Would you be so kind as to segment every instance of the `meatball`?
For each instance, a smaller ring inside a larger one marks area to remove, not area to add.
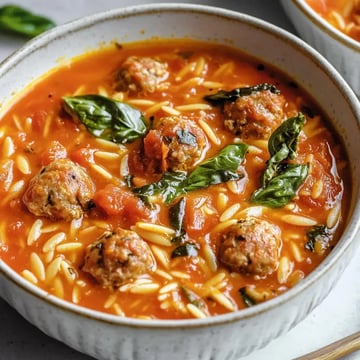
[[[279,227],[267,221],[252,217],[242,220],[232,226],[224,235],[220,246],[220,250],[219,254],[221,263],[228,267],[233,271],[249,274],[264,276],[271,274],[278,267],[279,252],[281,245],[281,235]]]
[[[134,56],[129,56],[122,64],[120,69],[116,73],[116,89],[120,91],[140,92],[151,93],[155,92],[159,88],[161,88],[161,83],[168,78],[167,64],[158,61],[152,58],[148,57],[139,58]]]
[[[128,280],[137,277],[137,276],[154,270],[156,265],[151,251],[147,243],[134,232],[129,230],[125,230],[121,228],[117,228],[114,232],[106,232],[98,239],[87,247],[85,256],[85,260],[81,270],[88,273],[100,284],[104,287],[115,289]]]
[[[153,167],[155,172],[161,172],[169,170],[174,171],[186,171],[192,168],[202,157],[207,144],[207,139],[202,129],[193,121],[189,119],[174,116],[161,118],[153,124],[154,130],[151,130],[144,140],[144,151],[146,160],[148,164]]]
[[[267,139],[270,135],[281,123],[283,121],[284,115],[283,109],[285,104],[285,98],[281,95],[275,94],[268,90],[265,91],[257,92],[247,96],[239,97],[235,102],[225,102],[223,110],[225,117],[224,124],[226,128],[234,134],[246,138],[256,138]]]
[[[69,221],[80,218],[84,212],[90,209],[92,205],[92,200],[95,190],[94,184],[85,169],[68,159],[59,159],[52,162],[47,166],[43,167],[37,175],[31,179],[24,194],[22,199],[24,204],[30,212],[37,216],[44,216],[54,220],[62,220]]]

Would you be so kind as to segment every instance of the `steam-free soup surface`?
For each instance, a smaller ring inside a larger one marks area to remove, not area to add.
[[[303,280],[331,251],[339,237],[350,190],[347,159],[339,139],[322,113],[296,83],[296,79],[287,78],[268,66],[226,47],[183,40],[118,45],[85,55],[55,70],[30,87],[3,115],[1,120],[0,201],[1,258],[24,277],[46,291],[68,301],[97,310],[128,317],[170,319],[206,317],[242,309],[276,297]]]
[[[355,40],[360,41],[360,0],[306,0],[307,3],[321,16],[332,25],[345,34],[349,36]]]

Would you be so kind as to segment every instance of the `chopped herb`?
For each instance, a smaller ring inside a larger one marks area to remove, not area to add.
[[[316,242],[320,242],[322,248],[327,248],[330,240],[330,233],[328,228],[324,225],[316,225],[311,228],[311,229],[307,231],[306,235],[308,240],[307,241],[305,245],[305,248],[311,252],[315,252]]]
[[[247,288],[245,287],[243,287],[239,289],[239,293],[244,303],[247,307],[250,307],[256,305],[256,303],[254,299],[250,296],[249,296],[247,292]]]
[[[175,231],[175,235],[171,240],[172,242],[177,243],[182,243],[186,238],[186,233],[184,227],[185,210],[186,202],[186,198],[182,197],[178,202],[169,208],[169,212],[170,224],[174,229]]]
[[[174,249],[171,255],[171,258],[191,256],[196,256],[198,255],[198,251],[199,249],[197,245],[193,243],[187,242],[186,244],[180,245]]]

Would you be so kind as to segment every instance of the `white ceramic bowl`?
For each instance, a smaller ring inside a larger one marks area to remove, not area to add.
[[[337,29],[319,15],[303,0],[280,0],[285,11],[293,23],[300,36],[321,53],[335,66],[340,73],[348,82],[360,98],[360,42],[353,39]]]
[[[188,36],[192,38],[230,44],[283,71],[314,97],[327,114],[342,137],[350,158],[352,174],[353,191],[344,233],[336,247],[320,266],[303,281],[292,289],[275,299],[241,311],[205,319],[181,320],[156,320],[152,321],[119,317],[94,311],[71,304],[48,294],[25,280],[0,260],[0,295],[29,321],[49,335],[80,351],[100,359],[137,359],[158,360],[235,359],[265,345],[271,340],[286,332],[300,321],[325,298],[345,268],[360,240],[357,236],[360,218],[359,197],[360,164],[357,158],[360,151],[360,108],[357,99],[347,84],[330,64],[314,50],[296,37],[272,25],[243,14],[205,6],[170,4],[162,4],[118,9],[78,20],[54,29],[30,42],[0,65],[0,103],[3,104],[30,82],[57,65],[59,57],[71,58],[103,43],[107,43],[116,38],[120,43],[157,37],[175,38]]]

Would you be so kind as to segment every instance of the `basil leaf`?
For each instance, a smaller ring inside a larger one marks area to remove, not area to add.
[[[302,164],[289,164],[288,161],[296,157],[297,150],[300,132],[305,121],[303,114],[299,113],[298,116],[290,118],[283,122],[272,134],[269,139],[268,148],[271,158],[267,161],[267,166],[261,178],[261,188],[257,189],[252,195],[250,199],[251,202],[260,204],[275,208],[281,207],[287,204],[295,195],[297,190],[308,175],[309,166]]]
[[[183,186],[185,192],[187,192],[201,188],[205,188],[211,185],[218,184],[232,180],[236,180],[242,177],[237,171],[237,170],[243,160],[248,148],[248,146],[244,144],[231,144],[222,149],[217,156],[209,159],[199,165],[188,177],[184,182]]]
[[[173,227],[175,231],[175,236],[170,240],[173,242],[182,242],[184,241],[186,237],[186,233],[184,227],[185,209],[186,203],[186,199],[183,197],[174,205],[169,208],[169,215],[170,223],[171,227]]]
[[[297,190],[308,175],[309,168],[309,164],[290,164],[282,166],[279,172],[280,174],[272,178],[265,187],[261,187],[254,192],[251,197],[251,202],[264,205],[273,208],[277,208],[285,206],[289,202],[290,202],[295,195]]]
[[[32,37],[36,36],[45,31],[55,26],[55,23],[51,20],[43,16],[37,15],[33,13],[18,6],[12,5],[6,5],[0,8],[0,29],[8,31],[14,33],[27,36]]]
[[[191,191],[206,188],[212,185],[218,184],[232,180],[238,180],[243,176],[236,171],[243,160],[248,148],[247,144],[233,144],[227,146],[220,151],[218,155],[205,161],[198,166],[188,175],[184,172],[172,172],[174,173],[165,172],[159,181],[142,187],[136,188],[132,190],[136,195],[147,201],[149,196],[161,194],[163,196],[165,203],[169,204],[177,197]]]
[[[262,176],[262,187],[266,187],[272,179],[280,174],[282,170],[281,171],[282,165],[281,167],[282,162],[288,158],[289,154],[289,150],[286,144],[283,144],[283,145],[279,151],[268,160],[266,169],[265,170]]]
[[[269,139],[268,145],[268,149],[271,156],[275,156],[281,149],[285,143],[289,152],[287,157],[290,159],[294,159],[296,156],[299,138],[300,133],[305,122],[305,118],[303,114],[299,113],[296,117],[289,118],[280,125],[271,135]]]
[[[182,245],[181,245],[174,249],[171,255],[171,258],[181,257],[190,256],[197,256],[198,254],[198,247],[196,244],[188,242]]]
[[[244,303],[247,307],[250,307],[256,305],[256,303],[254,299],[248,295],[246,287],[243,287],[239,289],[239,293]]]
[[[315,225],[309,230],[306,233],[308,240],[305,245],[306,249],[312,252],[315,252],[315,246],[317,242],[321,242],[322,246],[323,247],[327,247],[330,240],[330,233],[328,228],[324,225]]]
[[[147,125],[145,119],[140,111],[125,103],[121,102],[99,95],[93,95],[85,95],[70,97],[63,97],[65,105],[64,107],[65,111],[82,122],[90,133],[96,137],[111,141],[115,143],[124,143],[131,142],[145,135],[147,131]]]
[[[180,185],[186,178],[186,172],[180,172],[169,173],[171,172],[165,172],[162,177],[158,182],[152,183],[141,187],[133,188],[132,191],[146,203],[150,203],[148,197],[156,195],[162,195],[168,204],[169,203],[178,196]]]
[[[238,88],[236,88],[230,91],[220,90],[216,93],[211,95],[207,95],[203,98],[212,104],[217,105],[222,104],[227,101],[235,101],[239,98],[244,96],[248,96],[254,93],[268,90],[275,94],[279,94],[280,92],[274,85],[266,83],[262,83],[254,86],[250,86]]]

